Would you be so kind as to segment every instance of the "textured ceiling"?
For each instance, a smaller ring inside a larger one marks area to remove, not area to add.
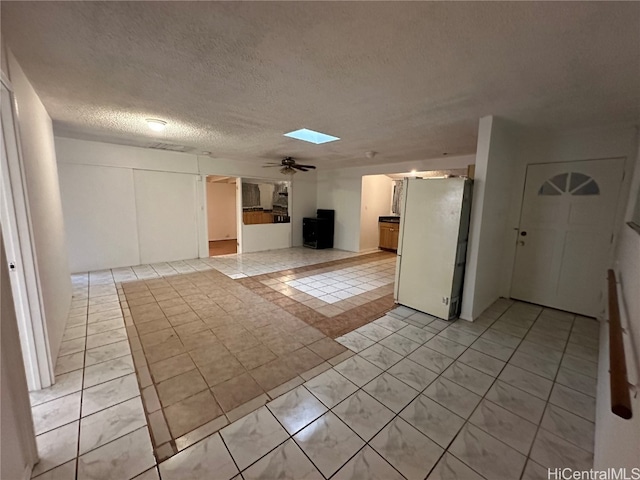
[[[637,124],[640,104],[640,3],[574,2],[464,2],[13,2],[1,1],[2,34],[44,102],[58,135],[136,145],[164,142],[212,152],[212,156],[260,162],[288,155],[313,162],[320,167],[406,161],[475,152],[478,117],[489,114],[500,115],[524,125],[542,128],[581,128],[615,123]],[[304,127],[342,137],[338,142],[318,146],[283,137],[283,133]],[[165,119],[169,126],[163,134],[152,134],[143,120],[149,117]],[[365,151],[380,152],[373,159],[365,158]]]

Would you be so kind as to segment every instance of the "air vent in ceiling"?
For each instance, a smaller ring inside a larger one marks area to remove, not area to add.
[[[153,143],[148,145],[148,148],[168,151],[179,152],[190,152],[194,148],[181,145],[177,145],[162,143]]]

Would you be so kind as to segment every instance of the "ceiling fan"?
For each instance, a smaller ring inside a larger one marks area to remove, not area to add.
[[[280,173],[287,175],[291,175],[295,174],[297,170],[305,172],[311,169],[316,169],[316,167],[312,165],[305,165],[297,164],[295,160],[291,157],[284,157],[280,163],[271,162],[264,165],[263,164],[263,168],[280,167]]]

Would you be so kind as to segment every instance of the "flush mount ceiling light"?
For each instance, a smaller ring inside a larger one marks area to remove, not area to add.
[[[166,128],[167,122],[157,119],[146,119],[147,124],[150,129],[157,132],[163,131]]]
[[[317,145],[335,141],[340,140],[340,138],[319,132],[304,128],[284,134],[284,136],[312,143]]]

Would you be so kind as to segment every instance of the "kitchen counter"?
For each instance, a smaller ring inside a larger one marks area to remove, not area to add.
[[[392,223],[400,223],[400,217],[398,216],[380,216],[379,218],[379,222]]]

